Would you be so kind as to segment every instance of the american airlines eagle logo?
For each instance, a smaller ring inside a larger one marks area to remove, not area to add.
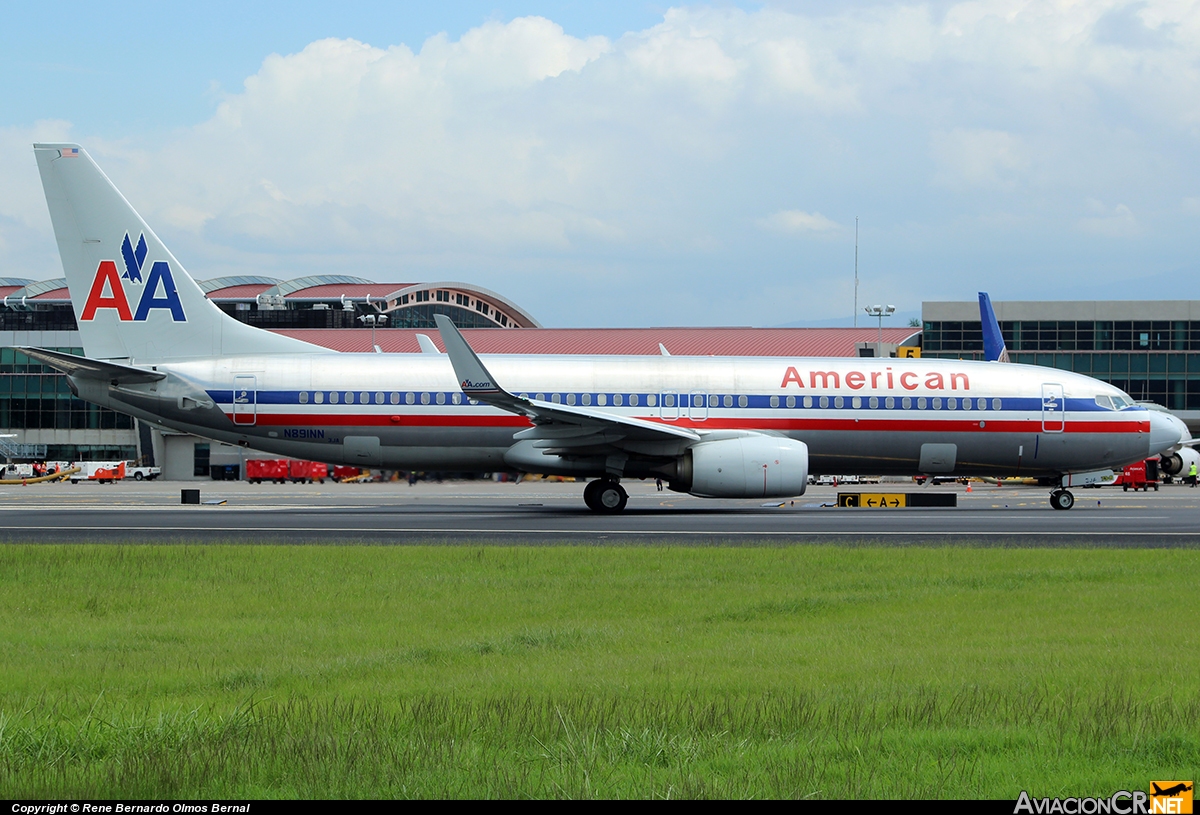
[[[80,321],[92,321],[99,310],[115,310],[119,321],[145,322],[152,310],[160,309],[169,310],[174,322],[185,322],[186,318],[172,274],[170,265],[166,260],[155,261],[143,282],[143,271],[148,250],[144,234],[140,235],[135,247],[127,232],[121,246],[124,273],[119,273],[116,260],[103,260],[99,263],[80,317]],[[130,308],[131,299],[122,280],[131,285],[143,287],[137,297],[136,310]]]

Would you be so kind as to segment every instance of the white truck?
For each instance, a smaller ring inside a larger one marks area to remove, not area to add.
[[[156,479],[161,473],[161,468],[148,466],[135,466],[133,462],[127,462],[126,467],[126,478],[131,478],[137,481],[150,480]]]

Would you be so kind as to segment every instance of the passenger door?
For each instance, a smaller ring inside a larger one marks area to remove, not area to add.
[[[235,375],[234,380],[233,403],[233,420],[235,425],[252,426],[256,424],[256,375]]]

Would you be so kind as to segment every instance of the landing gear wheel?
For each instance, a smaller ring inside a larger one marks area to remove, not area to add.
[[[601,480],[597,480],[588,483],[585,487],[583,496],[586,506],[593,511],[600,511],[601,508],[597,501],[597,492],[604,482]]]
[[[595,494],[596,511],[604,513],[616,513],[622,511],[626,505],[629,497],[626,492],[616,481],[601,480]]]
[[[1051,493],[1050,499],[1052,507],[1057,510],[1068,510],[1072,508],[1075,502],[1073,494],[1067,490],[1057,490]]]

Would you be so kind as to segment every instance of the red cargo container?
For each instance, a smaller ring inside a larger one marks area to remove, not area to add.
[[[1120,474],[1114,479],[1113,484],[1120,484],[1125,492],[1129,489],[1147,491],[1152,487],[1157,492],[1159,487],[1158,474],[1158,459],[1150,459],[1126,466]]]
[[[246,478],[250,483],[257,484],[266,481],[274,481],[281,484],[285,482],[289,475],[288,460],[251,459],[246,461]]]
[[[342,465],[334,465],[332,473],[332,477],[339,481],[346,478],[352,478],[361,474],[361,469],[357,467]]]
[[[290,468],[289,477],[293,483],[311,483],[318,480],[323,484],[328,475],[328,466],[322,462],[302,461],[292,461],[288,464]]]

